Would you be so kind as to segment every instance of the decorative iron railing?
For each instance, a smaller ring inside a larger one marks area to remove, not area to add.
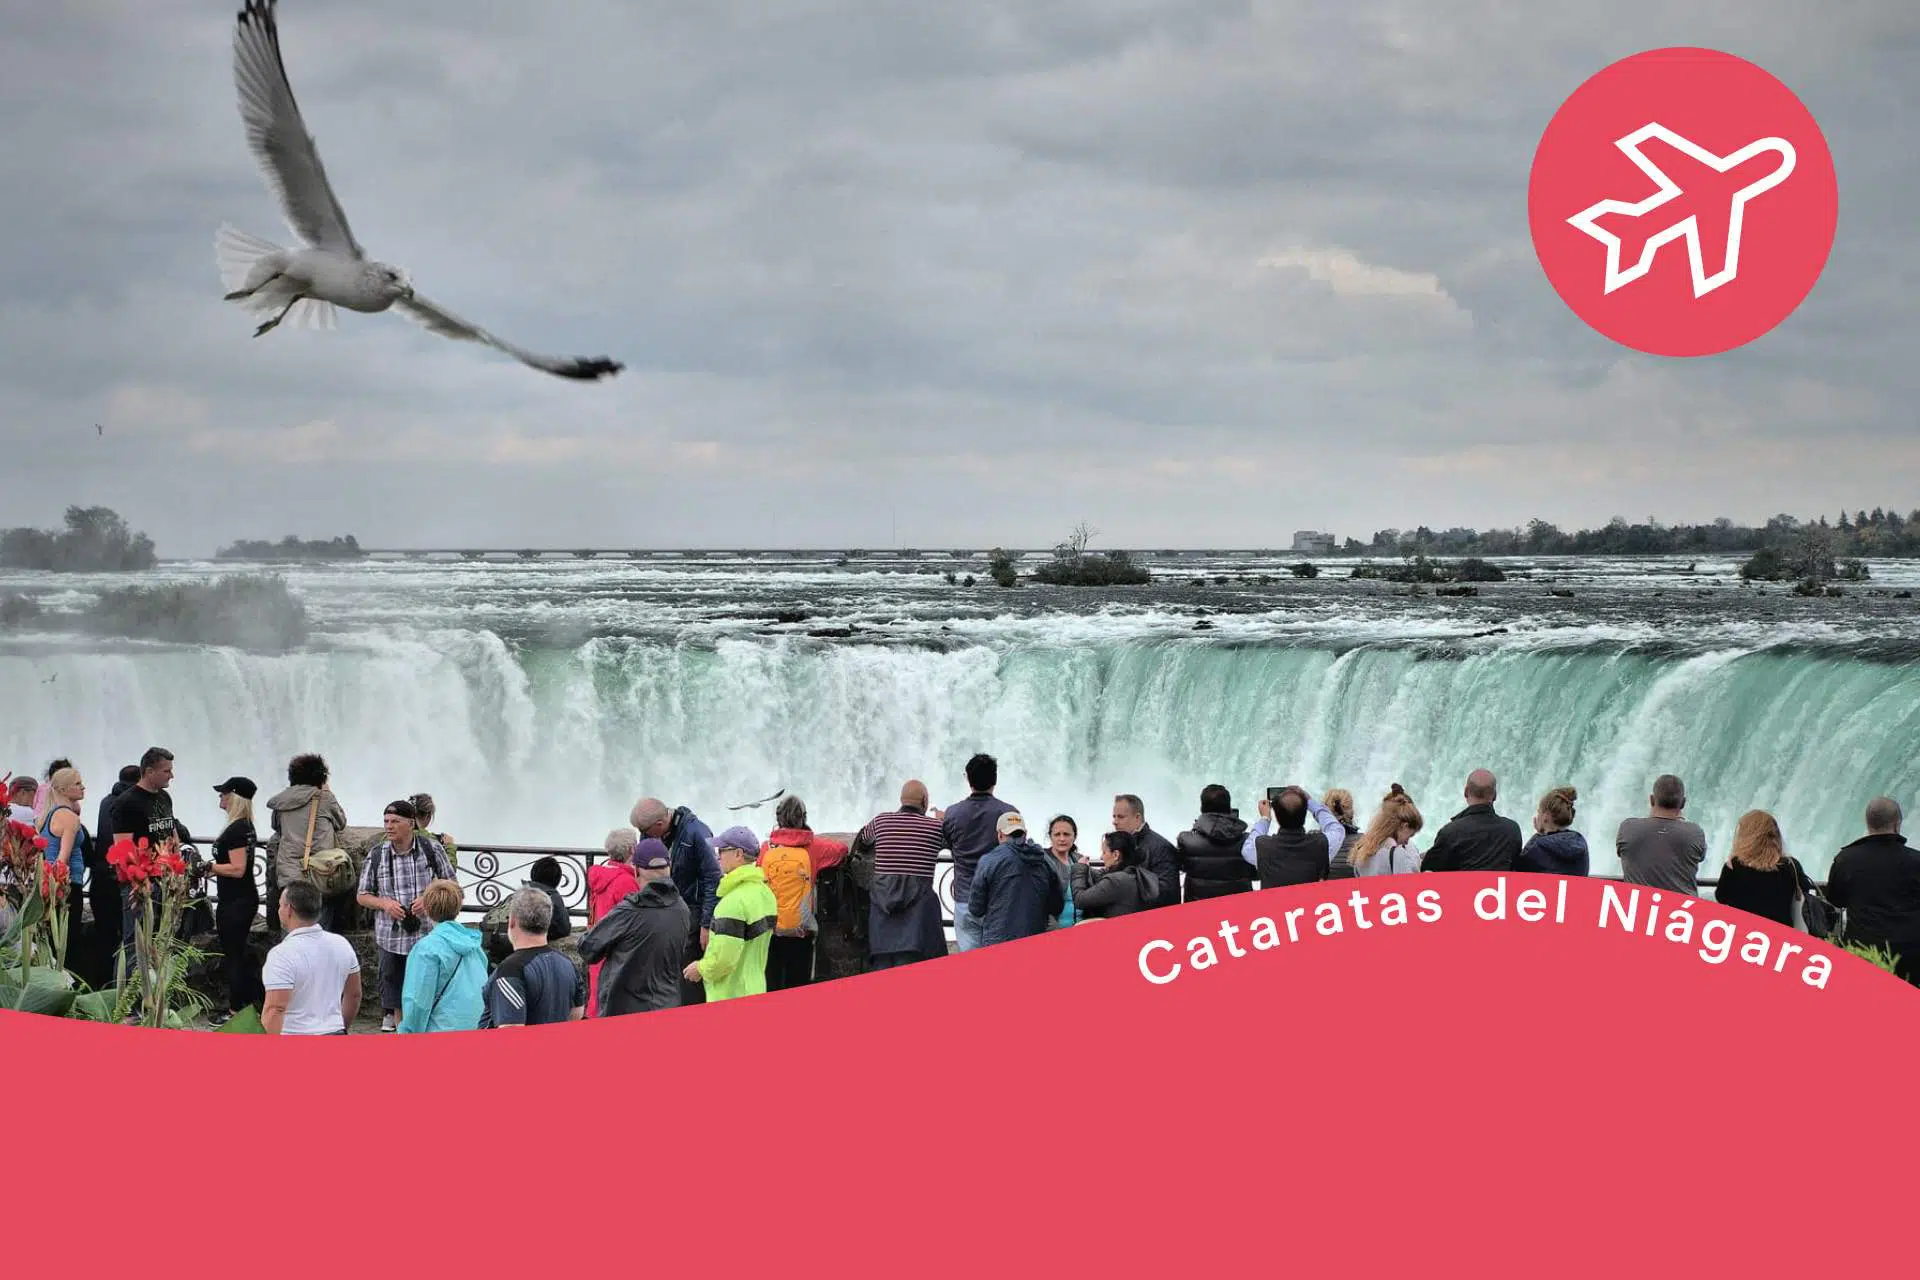
[[[593,849],[463,843],[458,846],[456,875],[466,894],[462,917],[474,920],[505,900],[526,882],[526,870],[540,857],[553,857],[559,865],[562,876],[558,891],[572,918],[584,920],[589,916],[588,873],[591,867],[606,859],[605,851]],[[941,904],[943,923],[950,929],[953,924],[953,864],[951,852],[939,853],[934,884]],[[254,862],[254,878],[264,904],[267,857],[256,847]],[[1717,885],[1717,876],[1698,879],[1700,890],[1709,890]],[[1595,879],[1620,880],[1618,876],[1599,876]]]

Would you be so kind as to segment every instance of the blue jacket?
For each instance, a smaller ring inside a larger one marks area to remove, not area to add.
[[[701,928],[710,929],[718,899],[718,891],[721,875],[710,828],[683,805],[675,810],[670,821],[667,841],[671,863],[670,877]]]
[[[1516,859],[1513,869],[1517,871],[1568,876],[1589,876],[1589,849],[1583,835],[1576,830],[1567,830],[1533,835]]]
[[[1065,905],[1065,887],[1051,865],[1052,855],[1024,836],[1015,836],[988,853],[979,862],[966,908],[980,924],[983,946],[1044,933],[1049,918],[1059,916]]]
[[[404,1033],[477,1030],[483,1008],[483,990],[488,971],[479,930],[470,928],[456,921],[441,922],[413,947],[407,959],[403,988],[402,1015],[397,1030]]]
[[[998,846],[997,824],[1001,815],[1015,810],[1013,805],[986,792],[975,792],[946,809],[942,823],[943,839],[953,856],[954,872],[952,884],[955,905],[968,902],[977,867],[984,857]]]

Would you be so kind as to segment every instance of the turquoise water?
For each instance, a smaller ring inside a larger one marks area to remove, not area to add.
[[[1233,581],[1195,588],[1181,572],[1134,595],[949,588],[937,573],[847,571],[827,561],[801,564],[335,566],[289,572],[321,629],[311,647],[289,656],[28,635],[0,640],[0,768],[40,770],[52,754],[70,755],[100,784],[152,741],[178,753],[180,812],[197,829],[214,825],[210,784],[238,771],[272,786],[295,750],[324,751],[352,820],[371,822],[386,800],[420,789],[436,794],[442,825],[467,839],[595,845],[643,792],[691,805],[718,828],[734,805],[785,787],[807,798],[816,828],[847,829],[891,804],[904,777],[924,777],[942,804],[964,794],[961,764],[976,749],[1000,756],[1003,794],[1037,818],[1072,812],[1092,838],[1118,790],[1141,793],[1159,830],[1188,826],[1205,783],[1229,785],[1248,817],[1263,787],[1288,781],[1353,790],[1365,815],[1392,781],[1409,789],[1433,826],[1456,810],[1465,773],[1486,766],[1501,776],[1502,808],[1524,822],[1541,791],[1571,782],[1600,871],[1612,869],[1611,830],[1643,807],[1654,774],[1681,773],[1718,865],[1737,816],[1755,806],[1777,813],[1792,850],[1818,869],[1858,830],[1865,801],[1886,791],[1915,806],[1913,747],[1920,739],[1920,611],[1894,596],[1811,602],[1738,588],[1724,566],[1598,562],[1546,566],[1471,600],[1439,600],[1342,580],[1256,582],[1264,563],[1205,564]],[[12,574],[0,589],[38,591],[49,608],[76,607],[100,581]],[[211,566],[169,566],[163,578],[206,577]],[[1882,566],[1875,586],[1898,586],[1900,567]],[[763,832],[770,812],[739,814]]]

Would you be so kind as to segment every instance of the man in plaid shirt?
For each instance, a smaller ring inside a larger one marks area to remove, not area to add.
[[[401,1007],[407,957],[420,936],[427,917],[421,896],[434,879],[454,879],[454,872],[443,852],[430,837],[416,834],[417,810],[405,799],[388,804],[383,814],[384,840],[370,849],[362,870],[357,903],[375,912],[374,933],[379,956],[379,994],[383,1011],[382,1032],[394,1032]]]

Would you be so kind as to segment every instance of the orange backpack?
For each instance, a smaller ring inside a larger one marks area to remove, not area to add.
[[[806,848],[777,846],[768,847],[758,862],[775,897],[778,909],[776,935],[787,936],[815,933],[817,926],[814,907],[814,886],[811,855]]]

